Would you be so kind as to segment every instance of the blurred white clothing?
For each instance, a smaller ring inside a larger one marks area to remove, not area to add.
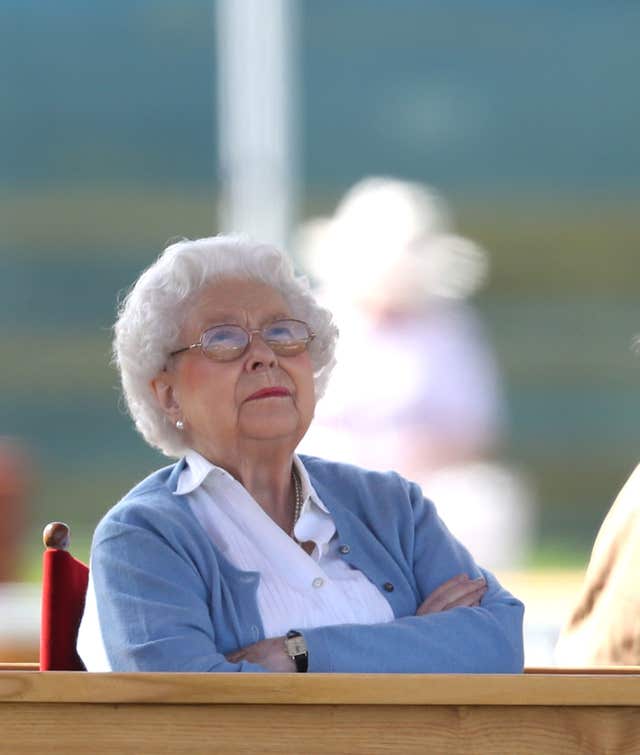
[[[420,484],[425,495],[434,501],[445,523],[483,565],[493,569],[520,566],[533,537],[532,517],[533,497],[517,471],[485,460],[489,452],[499,444],[503,428],[503,414],[500,379],[492,351],[479,318],[471,307],[458,301],[432,300],[423,314],[400,314],[377,322],[367,318],[361,309],[340,309],[330,304],[340,331],[336,356],[337,362],[325,396],[318,403],[315,419],[298,449],[302,452],[382,471],[394,470]]]
[[[494,445],[501,434],[502,418],[498,373],[480,322],[470,307],[445,301],[431,306],[426,316],[402,315],[383,322],[373,322],[356,310],[338,311],[332,307],[340,332],[336,354],[337,361],[326,394],[318,403],[315,419],[299,449],[304,452],[383,471],[393,469],[411,477],[406,465],[413,449],[407,446],[417,432],[432,440],[435,447],[442,444],[485,449]]]

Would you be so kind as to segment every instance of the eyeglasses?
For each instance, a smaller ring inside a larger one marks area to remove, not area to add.
[[[230,361],[241,357],[247,350],[255,334],[259,334],[263,340],[277,356],[294,356],[303,352],[316,335],[305,322],[294,319],[280,319],[272,322],[260,329],[248,330],[237,324],[219,324],[205,330],[197,343],[172,352],[171,356],[195,349],[200,349],[204,356],[215,361]]]

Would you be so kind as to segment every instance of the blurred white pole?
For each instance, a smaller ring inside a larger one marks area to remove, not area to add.
[[[286,247],[296,214],[298,148],[295,100],[298,62],[296,53],[297,29],[297,0],[216,0],[216,58],[217,66],[220,185],[219,227],[221,231],[247,232],[258,239]]]

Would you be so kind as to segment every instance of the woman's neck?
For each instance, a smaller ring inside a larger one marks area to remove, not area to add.
[[[238,480],[252,496],[271,517],[279,523],[290,518],[292,501],[295,497],[295,492],[293,486],[291,457],[287,463],[276,466],[261,464],[253,464],[241,463]]]
[[[292,476],[293,453],[290,447],[286,448],[262,443],[248,445],[235,451],[233,455],[226,453],[224,459],[200,452],[213,463],[223,468],[239,481],[272,519],[286,531],[290,531],[293,508],[295,501],[295,489]]]

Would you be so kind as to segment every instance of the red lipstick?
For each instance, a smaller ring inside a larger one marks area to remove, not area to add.
[[[252,394],[246,399],[247,401],[264,398],[273,397],[287,397],[291,395],[291,393],[287,388],[276,386],[271,387],[267,387],[259,390]]]

